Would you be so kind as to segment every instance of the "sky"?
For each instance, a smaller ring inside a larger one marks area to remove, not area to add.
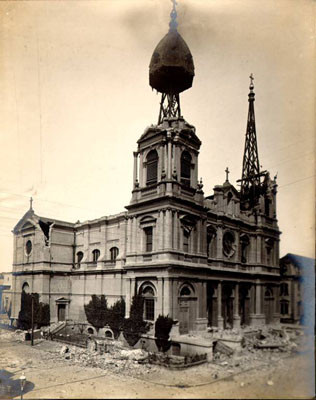
[[[29,197],[33,197],[33,207],[37,215],[75,222],[123,212],[131,199],[133,165],[133,153],[137,148],[136,143],[148,125],[157,123],[160,97],[149,86],[148,66],[155,46],[167,32],[172,4],[169,0],[95,0],[0,1],[0,169],[0,271],[12,270],[13,242],[12,228],[29,208]],[[225,167],[230,169],[229,181],[234,184],[241,176],[242,161],[248,108],[249,75],[253,72],[256,96],[255,109],[260,165],[273,176],[277,175],[278,188],[277,211],[281,234],[280,256],[290,252],[314,258],[315,236],[315,168],[314,164],[315,152],[315,75],[314,47],[315,43],[315,3],[311,0],[178,0],[178,30],[190,48],[195,63],[195,76],[192,88],[181,94],[181,110],[185,119],[194,126],[202,144],[199,157],[199,177],[203,178],[205,196],[212,194],[214,186],[225,181]]]

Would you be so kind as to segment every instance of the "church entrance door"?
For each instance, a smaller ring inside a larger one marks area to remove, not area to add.
[[[58,304],[58,319],[59,323],[61,321],[65,321],[66,315],[66,304]]]

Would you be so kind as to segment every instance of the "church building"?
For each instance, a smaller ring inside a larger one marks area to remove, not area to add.
[[[227,328],[274,323],[280,321],[279,298],[279,230],[276,215],[276,201],[277,185],[267,171],[260,171],[256,133],[254,108],[255,94],[252,74],[248,98],[249,108],[241,177],[239,190],[229,180],[229,172],[227,168],[225,183],[214,186],[213,193],[204,194],[202,182],[198,180],[198,165],[201,142],[194,127],[182,117],[180,105],[180,93],[192,86],[194,71],[193,59],[189,48],[177,30],[176,14],[173,8],[171,15],[170,30],[154,49],[149,70],[150,86],[162,94],[158,123],[147,128],[138,140],[134,158],[134,174],[131,200],[122,213],[80,223],[70,223],[36,215],[32,205],[13,230],[14,250],[12,292],[12,318],[18,318],[22,291],[39,293],[41,302],[49,303],[51,322],[67,320],[85,322],[84,304],[88,303],[93,295],[105,295],[110,305],[122,297],[126,303],[126,316],[128,317],[133,294],[139,293],[144,297],[144,319],[154,322],[161,313],[179,321],[180,334],[204,330],[209,326]]]

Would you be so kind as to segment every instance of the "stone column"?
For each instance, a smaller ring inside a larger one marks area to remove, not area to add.
[[[159,277],[157,283],[157,300],[155,312],[155,320],[158,316],[159,315],[165,315],[164,312],[164,301],[163,284],[162,279],[163,278]]]
[[[129,216],[127,219],[127,249],[126,251],[128,255],[131,251],[131,219]]]
[[[256,247],[256,263],[258,264],[262,263],[262,240],[261,236],[257,236]]]
[[[164,211],[160,210],[158,212],[157,226],[158,244],[158,250],[162,250],[163,248],[163,212]]]
[[[143,159],[143,152],[140,153],[139,170],[139,182],[140,186],[145,186],[143,180],[144,180],[143,177],[144,174],[143,173],[144,168]]]
[[[239,313],[239,283],[237,283],[235,284],[234,295],[234,308],[233,327],[235,328],[239,328],[240,326],[240,321],[241,319]]]
[[[165,248],[167,249],[171,249],[172,247],[172,211],[171,209],[167,209],[166,212],[165,230],[166,240]]]
[[[133,236],[133,253],[137,253],[138,246],[139,244],[137,238],[137,219],[135,216],[133,219],[133,230],[132,228]]]
[[[174,250],[178,250],[179,248],[179,243],[178,236],[179,238],[178,221],[178,211],[174,211],[173,216],[173,248]]]
[[[172,152],[171,141],[168,141],[168,159],[167,176],[168,180],[170,180],[172,175]]]
[[[263,313],[263,301],[263,296],[262,285],[261,285],[259,280],[257,280],[253,289],[251,298],[252,297],[254,303],[253,306],[255,307],[250,309],[254,309],[254,314],[250,314],[250,325],[264,325],[265,323],[265,316]]]
[[[279,289],[279,285],[275,285],[273,288],[274,300],[274,309],[273,322],[275,323],[279,323],[280,321],[280,301],[279,294],[280,290]],[[296,318],[295,314],[296,306],[294,309],[294,319]],[[293,303],[296,304],[297,302]]]
[[[137,152],[133,152],[134,158],[134,166],[133,175],[134,189],[137,186],[138,182],[137,165],[137,160],[138,154]]]
[[[172,286],[170,282],[170,278],[168,277],[167,277],[163,279],[163,291],[164,295],[163,302],[163,312],[165,316],[169,315],[169,317],[172,317],[172,296],[171,292]]]
[[[224,320],[222,316],[222,281],[219,281],[218,283],[217,292],[217,296],[218,318],[218,328],[224,329],[223,328],[224,324]]]
[[[168,158],[167,143],[165,143],[164,146],[164,170],[167,177],[168,163]]]
[[[207,291],[206,285],[206,281],[202,281],[198,286],[198,295],[199,293],[198,302],[198,311],[199,309],[198,317],[196,320],[196,330],[200,331],[204,331],[207,327],[208,322],[206,317],[207,313],[207,308],[206,299],[207,295],[206,291]]]
[[[217,236],[216,234],[217,242],[217,252],[216,257],[217,259],[221,259],[223,258],[222,245],[223,231],[221,226],[219,226],[217,230]]]

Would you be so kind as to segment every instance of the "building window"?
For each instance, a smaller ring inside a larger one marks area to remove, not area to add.
[[[119,249],[117,247],[113,247],[110,249],[111,263],[115,263],[118,255],[119,253]]]
[[[190,187],[191,185],[191,168],[192,158],[189,152],[185,151],[184,151],[181,156],[181,183],[186,186]]]
[[[281,314],[284,315],[288,315],[289,311],[289,303],[286,301],[282,301],[281,304]]]
[[[83,252],[79,251],[78,253],[77,251],[77,263],[80,268],[80,264],[83,258],[83,254],[84,256]]]
[[[191,291],[189,287],[188,286],[184,286],[181,290],[180,292],[180,296],[191,296]]]
[[[94,249],[92,253],[93,257],[93,262],[96,263],[100,255],[100,251],[97,249],[95,249],[95,251]]]
[[[147,173],[147,177],[146,184],[148,185],[155,184],[157,183],[157,179],[158,173],[157,175],[158,165],[158,155],[156,150],[153,150],[148,153],[146,161]]]
[[[155,317],[155,296],[154,289],[150,286],[145,286],[143,290],[142,291],[142,295],[144,299],[144,319],[150,321],[154,321]]]
[[[190,231],[189,231],[185,229],[183,231],[183,251],[187,253],[189,252],[189,245]]]
[[[28,240],[26,243],[25,248],[26,254],[29,255],[31,254],[32,250],[32,244],[31,240]]]
[[[241,261],[242,263],[246,263],[248,260],[248,249],[250,241],[249,242],[249,237],[245,235],[242,235],[241,238],[240,243],[241,241]]]
[[[280,286],[280,296],[288,296],[289,294],[288,288],[288,284],[286,283],[282,283]]]
[[[145,248],[146,252],[150,252],[152,251],[153,241],[153,228],[151,227],[146,227],[145,229],[144,227],[145,237]]]

